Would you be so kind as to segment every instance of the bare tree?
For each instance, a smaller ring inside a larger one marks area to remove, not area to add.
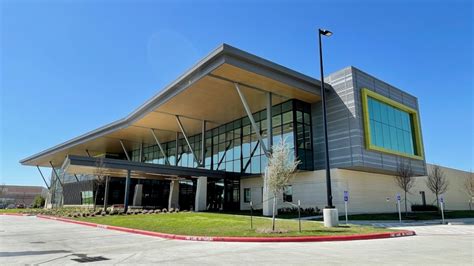
[[[397,171],[397,173],[395,177],[395,180],[397,184],[404,192],[405,211],[405,215],[407,215],[408,211],[407,204],[407,195],[414,185],[415,180],[413,176],[413,171],[411,166],[411,162],[407,162],[402,160],[398,162]]]
[[[291,150],[284,140],[277,144],[273,146],[273,150],[268,161],[265,171],[264,177],[266,182],[268,186],[269,191],[273,194],[273,205],[272,226],[272,230],[275,231],[275,218],[277,201],[277,197],[278,193],[282,191],[289,184],[290,180],[294,177],[294,173],[298,164],[301,162],[291,158]]]
[[[470,173],[468,177],[466,179],[464,183],[464,189],[469,198],[469,206],[470,210],[472,210],[472,206],[473,202],[472,203],[474,196],[474,177],[472,171],[470,171]]]
[[[104,166],[104,159],[105,158],[101,157],[96,159],[94,174],[96,177],[94,184],[95,191],[94,196],[94,211],[96,210],[97,200],[98,193],[100,188],[104,183],[106,179],[106,172]]]
[[[446,178],[443,171],[440,166],[436,165],[433,165],[433,167],[428,175],[428,180],[427,178],[426,184],[428,188],[431,192],[435,194],[436,198],[436,202],[439,209],[439,195],[440,195],[446,192],[448,187],[449,183]]]
[[[1,197],[4,193],[6,189],[6,187],[5,183],[2,183],[0,186],[0,195]]]

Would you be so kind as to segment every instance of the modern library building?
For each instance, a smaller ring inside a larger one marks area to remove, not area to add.
[[[299,201],[304,208],[324,208],[326,204],[325,160],[320,81],[228,45],[223,44],[165,88],[126,117],[31,156],[22,160],[20,164],[38,167],[42,176],[41,167],[52,168],[50,181],[46,182],[49,189],[48,206],[88,206],[94,203],[128,207],[151,208],[175,208],[199,211],[228,211],[249,209],[251,201],[255,209],[268,210],[271,201],[262,177],[272,145],[282,141],[288,143],[294,157],[300,161],[295,177],[278,198],[278,208],[290,207]],[[326,76],[328,140],[334,204],[338,209],[344,205],[344,191],[349,191],[349,212],[390,212],[395,210],[395,195],[401,191],[393,179],[401,162],[410,165],[417,181],[407,200],[412,204],[431,203],[434,198],[423,182],[431,166],[426,164],[417,98],[352,66]],[[461,195],[458,188],[450,188],[446,195],[447,208],[466,209],[470,199]],[[459,186],[469,173],[446,168],[445,172],[453,187]]]

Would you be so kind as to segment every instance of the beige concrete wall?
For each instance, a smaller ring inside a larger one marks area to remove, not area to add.
[[[446,209],[451,210],[468,210],[470,197],[465,188],[465,182],[470,178],[474,178],[474,175],[468,172],[446,167],[440,167],[449,183],[447,191],[444,195],[445,201],[445,205]],[[434,194],[428,189],[426,185],[426,181],[427,177],[418,178],[414,190],[419,191],[425,191],[427,204],[431,203],[435,204],[436,198]],[[432,172],[433,165],[427,163],[427,170],[428,174]],[[417,203],[421,203],[421,196],[417,202]]]
[[[398,187],[393,176],[381,174],[341,169],[331,169],[332,178],[333,202],[342,214],[344,210],[343,191],[345,190],[349,191],[349,195],[348,212],[356,213],[396,212],[396,194],[400,192],[402,199],[402,212],[404,209],[404,195],[403,190]],[[303,172],[297,173],[291,184],[293,188],[293,203],[296,204],[300,199],[302,207],[317,207],[321,209],[326,206],[326,194],[325,171],[321,170],[319,171]],[[443,167],[444,174],[449,181],[448,191],[445,194],[445,205],[447,210],[462,210],[469,209],[469,198],[464,189],[464,182],[469,176],[468,172]],[[256,178],[241,179],[241,210],[249,209],[249,204],[243,202],[243,192],[244,188],[251,188],[251,194],[253,203],[255,209],[260,209],[262,200],[262,192],[263,181],[261,177]],[[409,211],[412,204],[420,204],[423,202],[419,191],[425,191],[426,200],[427,204],[435,204],[435,196],[426,186],[426,176],[422,177],[416,177],[415,185],[407,196]],[[278,199],[278,208],[287,207],[292,207],[287,203],[282,202],[282,192]],[[432,165],[428,165],[428,171],[431,171]]]

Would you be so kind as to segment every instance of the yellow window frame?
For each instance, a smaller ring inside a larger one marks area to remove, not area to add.
[[[362,88],[361,92],[364,123],[365,139],[366,149],[373,150],[386,153],[400,156],[414,159],[423,160],[424,158],[423,144],[422,141],[419,116],[418,111],[370,90],[366,88]],[[368,96],[383,103],[391,106],[401,110],[408,113],[412,117],[414,129],[416,151],[420,154],[413,155],[377,146],[372,143],[372,139],[370,127],[370,122],[368,106]]]

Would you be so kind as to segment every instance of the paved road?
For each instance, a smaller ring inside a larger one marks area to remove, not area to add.
[[[31,217],[0,216],[0,264],[69,264],[97,259],[107,259],[95,263],[133,264],[156,263],[179,264],[344,264],[459,264],[472,265],[473,261],[474,226],[470,225],[434,225],[410,227],[405,228],[417,230],[418,236],[389,239],[341,242],[299,243],[242,243],[200,242],[169,240],[102,229]]]

